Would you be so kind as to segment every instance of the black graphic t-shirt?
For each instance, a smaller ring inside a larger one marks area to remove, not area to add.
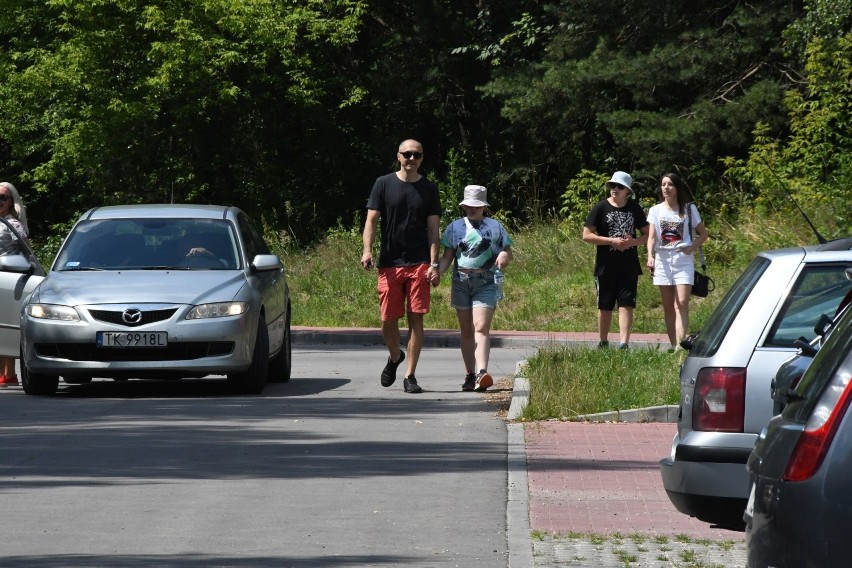
[[[644,211],[634,200],[628,199],[627,203],[621,208],[615,207],[607,200],[602,200],[593,207],[584,224],[595,231],[598,235],[606,237],[637,236],[640,229],[648,225]],[[642,273],[641,267],[639,263],[637,247],[633,247],[623,251],[619,251],[609,245],[597,245],[594,273],[597,277],[605,273],[616,273],[625,271],[629,273],[638,274]]]

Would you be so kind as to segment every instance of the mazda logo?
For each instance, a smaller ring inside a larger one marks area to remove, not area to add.
[[[122,319],[125,323],[130,324],[139,324],[142,320],[142,311],[136,308],[130,308],[125,310],[122,314]]]

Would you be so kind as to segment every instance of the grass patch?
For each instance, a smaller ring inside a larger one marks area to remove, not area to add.
[[[572,559],[566,566],[586,566],[602,564],[609,566],[676,566],[680,568],[721,568],[732,565],[744,566],[745,542],[735,543],[729,540],[715,541],[704,538],[692,538],[682,534],[674,537],[643,535],[636,533],[630,535],[571,532],[567,534],[561,534],[538,532],[534,545],[534,555],[541,557],[544,547],[551,547],[548,555]],[[590,559],[582,551],[589,550],[587,545],[593,545],[597,558]],[[727,557],[729,561],[724,564],[719,564],[719,559]]]
[[[677,378],[681,359],[679,355],[653,348],[634,348],[626,350],[573,347],[555,344],[542,347],[527,362],[525,374],[530,384],[529,400],[521,416],[522,420],[542,420],[551,418],[570,420],[588,414],[679,403],[680,387]]]

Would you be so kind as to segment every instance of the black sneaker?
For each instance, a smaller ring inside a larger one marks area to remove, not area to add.
[[[476,379],[477,378],[475,374],[471,372],[466,375],[464,382],[462,386],[462,391],[474,391],[475,387]]]
[[[404,379],[404,388],[406,393],[414,394],[423,392],[421,387],[417,383],[416,379],[414,375],[410,375]]]
[[[609,347],[609,342],[605,340],[601,340],[597,345],[598,349],[605,349]]]
[[[402,363],[405,358],[405,353],[400,349],[400,356],[397,362],[392,362],[389,357],[386,365],[381,374],[381,385],[384,387],[389,387],[396,381],[396,373],[398,366]]]
[[[475,392],[482,392],[486,390],[493,385],[493,378],[488,372],[483,369],[476,375],[475,382]]]

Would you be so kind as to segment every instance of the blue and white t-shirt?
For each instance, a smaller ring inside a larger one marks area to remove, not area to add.
[[[453,221],[444,231],[441,242],[444,247],[454,249],[457,268],[468,269],[483,269],[492,270],[495,264],[497,255],[513,243],[511,238],[501,223],[487,216],[480,221],[470,221],[470,230],[464,216]]]

